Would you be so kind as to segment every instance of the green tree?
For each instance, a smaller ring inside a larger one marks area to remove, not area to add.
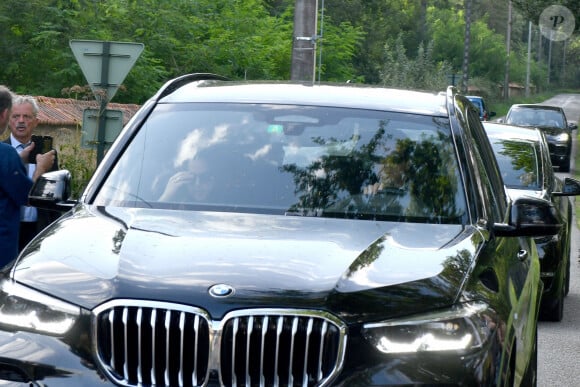
[[[0,49],[3,54],[3,64],[0,69],[0,80],[8,85],[16,92],[35,94],[57,95],[63,86],[62,81],[74,77],[74,71],[70,65],[74,60],[71,50],[65,51],[61,48],[68,44],[67,36],[73,29],[74,19],[76,15],[74,10],[59,8],[57,2],[50,2],[39,0],[33,0],[25,2],[10,0],[0,2],[0,29],[2,33],[0,39]]]
[[[317,65],[322,67],[320,68],[324,81],[333,81],[344,82],[348,80],[362,81],[356,69],[352,60],[356,52],[358,47],[364,39],[364,33],[360,27],[354,27],[349,22],[344,22],[337,26],[331,23],[330,18],[325,18],[324,33],[322,39],[318,45],[318,50],[322,50],[322,55],[317,57],[323,60]]]
[[[383,59],[385,42],[395,38],[401,33],[405,47],[413,52],[422,40],[423,27],[417,21],[421,19],[421,0],[348,0],[341,2],[340,7],[333,3],[332,7],[328,6],[327,12],[337,24],[347,21],[356,28],[360,28],[364,34],[364,39],[358,46],[353,58],[353,64],[360,78],[366,83],[376,84],[381,82],[380,73],[383,67],[382,63]]]
[[[386,86],[393,87],[438,90],[444,89],[448,84],[447,76],[451,70],[449,65],[444,61],[436,62],[433,57],[433,46],[430,42],[426,50],[420,42],[415,59],[408,57],[403,44],[403,40],[401,34],[392,45],[385,44],[385,56],[381,73],[381,83]]]
[[[492,85],[500,83],[504,76],[506,55],[505,37],[489,28],[487,22],[488,16],[484,15],[471,22],[471,33],[469,57],[469,84],[473,84],[476,80],[479,84],[481,89],[485,85]],[[448,60],[454,74],[461,73],[463,53],[463,34],[465,27],[462,9],[441,9],[429,7],[427,17],[428,23],[434,42],[434,61]],[[486,90],[488,94],[493,94],[493,90]]]

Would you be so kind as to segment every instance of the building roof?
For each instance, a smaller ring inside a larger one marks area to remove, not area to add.
[[[99,109],[99,103],[95,100],[90,101],[62,98],[57,98],[38,96],[35,98],[39,106],[39,114],[38,112],[39,125],[56,126],[71,126],[82,125],[83,121],[83,113],[85,109]],[[129,120],[137,111],[141,105],[131,104],[108,103],[107,109],[123,111],[123,124],[126,124]]]

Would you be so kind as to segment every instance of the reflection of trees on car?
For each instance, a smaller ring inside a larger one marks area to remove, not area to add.
[[[323,156],[305,167],[300,167],[295,164],[286,164],[282,167],[282,171],[294,174],[295,191],[299,199],[298,203],[291,206],[290,211],[301,212],[305,209],[323,210],[338,201],[359,194],[363,186],[377,182],[378,178],[373,171],[373,166],[377,159],[375,151],[381,140],[385,135],[384,122],[381,122],[381,126],[369,142],[358,150],[353,150],[351,154],[347,157],[328,155]],[[332,143],[332,139],[327,140],[318,138],[313,141],[323,146]]]
[[[503,175],[504,183],[508,186],[538,186],[537,176],[536,163],[535,159],[536,155],[534,151],[530,152],[531,144],[526,143],[519,141],[501,140],[502,150],[498,152],[498,162]]]
[[[303,168],[293,163],[282,166],[282,171],[292,173],[299,201],[290,207],[289,212],[303,213],[309,209],[313,212],[304,215],[338,216],[364,218],[381,217],[407,217],[436,222],[440,222],[442,218],[457,220],[459,214],[455,204],[455,196],[457,192],[456,165],[452,148],[444,144],[450,144],[450,139],[442,133],[428,135],[424,133],[416,140],[407,137],[396,138],[385,130],[386,122],[382,122],[370,141],[346,156],[324,155]],[[370,195],[365,191],[365,187],[376,184],[378,188]],[[317,139],[316,142],[322,146],[331,144],[332,140]]]
[[[457,191],[457,181],[453,173],[456,164],[453,158],[452,149],[443,145],[452,141],[441,132],[436,135],[432,135],[428,137],[423,133],[420,141],[414,141],[408,138],[398,140],[394,151],[385,158],[385,166],[384,171],[397,173],[387,173],[387,185],[404,183],[400,186],[410,192],[411,201],[406,211],[414,216],[430,218],[435,216],[451,218],[459,216],[455,204],[455,195]]]

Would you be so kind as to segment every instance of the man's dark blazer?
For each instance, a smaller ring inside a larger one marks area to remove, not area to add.
[[[37,209],[38,217],[37,228],[37,232],[41,231],[60,216],[61,214],[57,212],[40,209]],[[54,162],[50,170],[51,171],[55,171],[59,169],[58,164],[58,159],[57,154],[55,149],[55,157]],[[36,154],[40,153],[40,147],[35,144],[35,148],[32,152],[34,155],[32,159],[35,159]],[[10,135],[4,142],[11,145]]]

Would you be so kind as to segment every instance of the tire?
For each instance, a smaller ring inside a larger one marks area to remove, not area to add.
[[[540,319],[544,321],[560,322],[563,318],[564,308],[564,301],[565,285],[563,284],[561,293],[559,297],[555,299],[551,299],[543,300],[541,307]]]

